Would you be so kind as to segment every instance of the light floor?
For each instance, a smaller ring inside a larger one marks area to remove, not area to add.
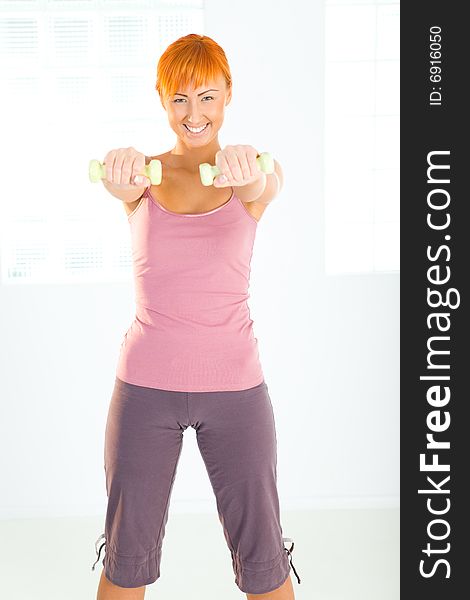
[[[291,569],[296,600],[399,600],[399,508],[341,510],[282,511],[281,518],[284,537],[291,537],[296,544],[291,559],[301,579],[300,585]],[[91,567],[96,558],[94,542],[102,532],[104,517],[91,518],[21,519],[0,521],[0,557],[1,597],[10,600],[96,600],[96,592],[102,567],[103,550],[94,572]],[[247,597],[235,586],[230,555],[217,514],[173,515],[170,510],[163,546],[161,577],[147,588],[145,600],[242,600]]]

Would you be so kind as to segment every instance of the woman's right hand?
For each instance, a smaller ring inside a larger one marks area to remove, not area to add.
[[[136,192],[144,192],[146,188],[150,186],[151,182],[149,178],[145,175],[145,155],[139,152],[132,147],[109,150],[103,161],[105,168],[106,177],[102,179],[103,183],[108,183],[107,189],[117,192],[132,190]]]

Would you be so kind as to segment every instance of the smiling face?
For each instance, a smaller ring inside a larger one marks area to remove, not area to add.
[[[177,145],[182,144],[188,149],[202,148],[213,142],[217,143],[217,136],[224,119],[224,110],[231,100],[231,88],[228,88],[224,76],[220,74],[217,78],[209,80],[203,85],[196,89],[191,85],[182,89],[178,88],[175,94],[167,98],[163,105],[167,113],[170,126],[178,137]],[[189,128],[196,129],[192,133]],[[200,127],[204,128],[199,132]]]

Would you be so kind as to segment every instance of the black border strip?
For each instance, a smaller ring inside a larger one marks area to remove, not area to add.
[[[466,2],[448,1],[404,2],[400,5],[401,37],[401,108],[401,288],[401,327],[401,479],[400,570],[402,599],[450,600],[470,596],[468,581],[470,577],[469,519],[470,503],[465,489],[470,482],[470,423],[468,407],[470,397],[464,378],[470,371],[468,293],[470,242],[469,194],[465,187],[470,168],[470,156],[467,148],[468,126],[468,100],[464,91],[469,79],[469,24],[464,17]],[[435,447],[426,447],[429,440],[434,441]]]

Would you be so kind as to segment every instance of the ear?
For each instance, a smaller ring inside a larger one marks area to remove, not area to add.
[[[230,89],[229,87],[227,94],[226,106],[230,103],[232,96],[232,88],[230,85]]]

